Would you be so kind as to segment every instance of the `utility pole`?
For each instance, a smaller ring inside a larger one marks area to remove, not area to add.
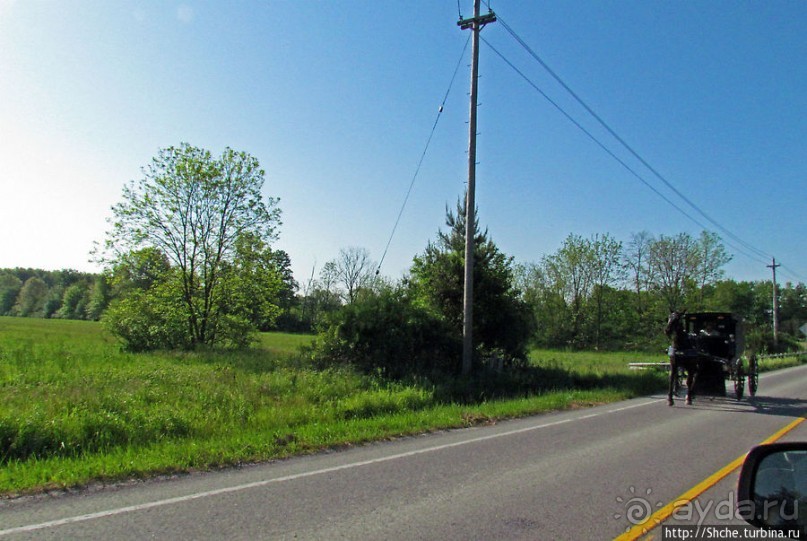
[[[781,266],[780,264],[776,264],[775,258],[772,258],[772,264],[766,266],[772,269],[773,277],[773,337],[774,347],[778,347],[778,332],[779,326],[778,322],[779,318],[778,315],[779,309],[776,276],[776,268]]]
[[[488,14],[480,16],[480,0],[474,0],[474,13],[471,19],[460,19],[457,24],[462,29],[472,29],[472,52],[470,96],[469,144],[468,157],[468,183],[466,197],[466,220],[464,270],[463,329],[463,347],[462,374],[467,375],[471,371],[473,355],[473,339],[472,335],[473,319],[473,278],[474,256],[475,193],[477,112],[478,67],[479,49],[479,31],[487,24],[496,20],[495,14],[490,10]]]

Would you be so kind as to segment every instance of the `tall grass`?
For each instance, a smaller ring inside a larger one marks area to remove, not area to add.
[[[391,382],[345,369],[317,369],[309,365],[297,349],[313,340],[309,335],[263,334],[257,349],[237,352],[204,351],[127,354],[96,323],[2,317],[0,321],[0,495],[112,480],[264,460],[338,446],[438,429],[465,426],[500,418],[617,400],[662,388],[663,377],[627,373],[627,357],[614,354],[575,355],[556,352],[533,351],[534,366],[504,377],[492,374],[465,380]]]

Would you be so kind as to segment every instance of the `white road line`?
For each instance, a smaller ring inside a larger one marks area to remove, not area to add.
[[[273,484],[386,462],[471,444],[524,433],[578,421],[585,420],[661,402],[664,400],[649,400],[649,401],[637,403],[610,410],[590,414],[570,419],[565,419],[470,439],[397,454],[379,458],[362,461],[250,483],[187,495],[81,515],[29,525],[0,530],[0,536],[33,531],[102,518],[159,507],[266,486]]]

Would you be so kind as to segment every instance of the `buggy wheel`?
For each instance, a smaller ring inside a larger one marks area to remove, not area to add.
[[[751,397],[755,396],[758,388],[758,383],[759,375],[757,362],[756,355],[752,354],[751,358],[749,360],[749,368],[748,377],[749,393]]]
[[[732,378],[734,381],[735,392],[735,396],[737,400],[741,400],[743,398],[744,390],[744,377],[742,361],[741,359],[738,359],[732,373]]]

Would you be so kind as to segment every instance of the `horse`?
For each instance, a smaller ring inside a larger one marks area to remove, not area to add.
[[[677,355],[677,351],[683,352],[690,344],[682,321],[686,311],[679,312],[674,311],[670,314],[664,332],[671,341],[671,345],[668,350],[670,361],[669,388],[668,393],[668,406],[674,406],[673,394],[676,390],[679,368],[685,369],[687,376],[687,387],[686,404],[691,406],[697,377],[697,358]]]

